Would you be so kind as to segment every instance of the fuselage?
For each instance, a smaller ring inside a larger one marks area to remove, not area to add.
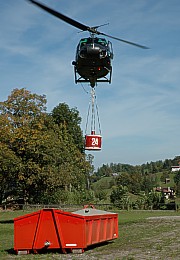
[[[78,73],[82,78],[91,80],[92,78],[97,79],[99,79],[106,76],[111,70],[111,60],[113,57],[112,49],[111,47],[111,43],[106,41],[106,39],[102,38],[94,38],[88,37],[90,38],[85,38],[81,39],[77,47],[76,56],[76,61],[75,63],[76,69]]]

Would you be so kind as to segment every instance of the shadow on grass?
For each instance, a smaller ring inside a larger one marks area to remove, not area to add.
[[[15,255],[16,253],[14,249],[12,248],[5,250],[8,254]]]
[[[108,245],[109,244],[114,243],[111,241],[107,241],[97,244],[89,246],[87,246],[89,247],[85,249],[85,253],[86,252],[93,250],[97,248],[103,248],[103,247]],[[60,249],[49,250],[45,249],[47,250],[43,249],[39,249],[41,250],[38,250],[38,254],[49,254],[56,253],[63,254],[62,250]],[[15,250],[12,248],[5,250],[9,255],[15,255],[17,254]],[[73,253],[69,250],[68,249],[66,253],[68,254],[68,253],[72,254]],[[29,253],[32,254],[34,253],[32,249],[32,252],[31,249]]]
[[[86,251],[95,250],[93,249],[99,248],[103,248],[103,247],[113,243],[113,241],[107,241],[103,242],[96,244],[88,246],[88,248],[84,250]]]
[[[14,220],[0,220],[0,224],[10,224],[14,223]]]

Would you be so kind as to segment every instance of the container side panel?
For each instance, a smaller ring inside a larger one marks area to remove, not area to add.
[[[101,219],[100,231],[99,238],[100,243],[101,242],[106,240],[107,226],[107,219]]]
[[[86,242],[87,246],[92,244],[92,220],[87,220],[86,223],[86,232],[85,230],[86,234]]]
[[[112,219],[108,219],[107,224],[107,235],[106,239],[109,240],[112,238]]]
[[[113,236],[114,238],[118,238],[118,217],[117,215],[114,219],[114,229]]]
[[[115,239],[118,237],[118,219],[117,215],[111,215],[107,214],[109,215],[88,216],[86,219],[86,225],[85,229],[86,233],[86,240],[87,246],[98,243],[110,240]]]
[[[108,219],[107,230],[107,240],[109,240],[114,239],[118,237],[118,218],[116,217],[112,217],[114,218]]]
[[[14,249],[17,250],[27,249],[32,249],[33,243],[35,236],[36,231],[38,223],[40,212],[37,212],[37,214],[35,213],[31,214],[33,215],[28,214],[28,215],[14,220]]]
[[[86,242],[85,235],[85,223],[83,218],[82,217],[78,217],[72,214],[64,214],[61,212],[56,211],[56,215],[57,225],[58,231],[60,235],[61,244],[62,248],[86,248],[86,245],[85,240]]]
[[[97,223],[96,236],[96,241],[99,242],[100,242],[100,228],[102,220],[101,217],[98,221],[97,219]]]
[[[92,228],[92,244],[98,243],[99,241],[98,242],[99,233],[98,235],[99,227],[99,219],[95,219],[94,221],[93,219]]]
[[[50,210],[42,210],[36,236],[34,243],[33,249],[41,249],[45,248],[52,249],[60,248],[59,240],[58,237],[58,233],[56,228],[56,224],[53,215],[53,209],[48,209]]]

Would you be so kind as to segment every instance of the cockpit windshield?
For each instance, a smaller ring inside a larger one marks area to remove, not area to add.
[[[108,43],[105,38],[96,38],[98,37],[94,38],[88,37],[90,38],[85,38],[81,39],[79,43],[80,47],[81,47],[87,44],[95,43],[105,46],[107,46]]]

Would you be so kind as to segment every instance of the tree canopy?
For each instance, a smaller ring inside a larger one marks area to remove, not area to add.
[[[50,113],[46,113],[46,105],[47,101],[44,95],[33,94],[25,88],[13,90],[7,100],[0,103],[0,181],[1,179],[0,198],[1,201],[9,196],[13,196],[22,197],[25,201],[36,202],[57,203],[59,200],[57,193],[63,192],[68,189],[73,190],[83,190],[86,185],[87,178],[90,168],[90,164],[86,159],[83,150],[83,138],[79,124],[81,120],[79,113],[76,109],[70,109],[66,103],[60,104]]]

